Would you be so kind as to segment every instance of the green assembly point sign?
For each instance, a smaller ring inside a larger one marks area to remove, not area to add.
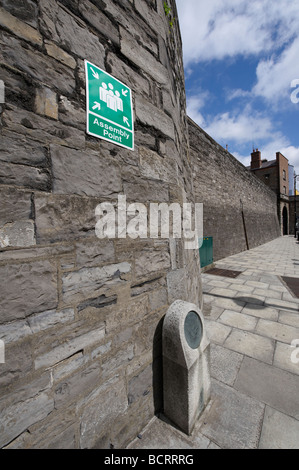
[[[132,99],[132,94],[131,89],[118,80],[99,68],[93,64],[85,60],[86,86],[86,93],[87,101],[86,105],[87,115],[87,133],[91,135],[108,141],[132,150],[134,149],[134,133]]]

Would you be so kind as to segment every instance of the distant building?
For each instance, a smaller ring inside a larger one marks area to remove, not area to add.
[[[278,217],[281,228],[282,235],[289,235],[289,223],[290,219],[289,215],[290,211],[289,202],[289,192],[290,188],[289,181],[289,166],[288,159],[279,152],[276,153],[276,159],[269,161],[261,158],[261,152],[257,149],[251,153],[251,166],[247,168],[253,173],[276,193],[277,197],[277,203]]]
[[[296,200],[293,195],[288,199],[290,199],[289,204],[290,202],[290,229],[289,233],[293,235],[294,235],[295,231],[295,215],[296,217],[296,226],[297,232],[299,229],[299,195],[297,195],[296,196]],[[293,192],[294,194],[294,189]],[[297,193],[298,194],[298,190]]]
[[[294,176],[295,174],[294,167],[293,165],[289,165],[289,196],[293,196],[294,194]]]

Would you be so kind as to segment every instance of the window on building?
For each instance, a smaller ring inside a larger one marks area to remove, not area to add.
[[[286,180],[286,172],[287,171],[283,170],[283,180]]]
[[[286,186],[283,186],[283,194],[286,194],[287,190],[286,192]]]

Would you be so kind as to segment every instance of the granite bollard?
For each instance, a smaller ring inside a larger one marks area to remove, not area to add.
[[[176,300],[169,308],[164,319],[163,330],[163,383],[164,405],[164,415],[189,436],[192,432],[195,424],[210,399],[210,384],[209,357],[210,345],[204,324],[204,319],[200,309],[194,304],[179,300]]]

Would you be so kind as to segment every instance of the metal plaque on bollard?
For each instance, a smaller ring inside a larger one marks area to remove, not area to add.
[[[202,313],[196,305],[177,299],[169,308],[164,319],[162,336],[163,346],[163,380],[164,414],[168,418],[184,432],[190,436],[197,420],[205,408],[210,398],[210,390],[211,386],[209,364],[209,341],[206,332]]]

